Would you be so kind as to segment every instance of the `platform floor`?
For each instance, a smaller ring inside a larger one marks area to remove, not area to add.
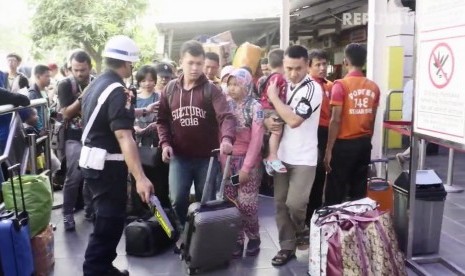
[[[239,275],[287,276],[292,275],[299,276],[306,275],[308,263],[308,253],[304,251],[297,251],[297,258],[281,268],[276,268],[271,265],[271,259],[278,250],[278,234],[274,217],[274,207],[272,198],[260,197],[260,204],[259,211],[262,245],[260,254],[256,257],[249,257],[238,260],[233,260],[228,268],[203,275],[216,275],[220,276]],[[82,264],[89,234],[92,230],[92,225],[84,220],[82,212],[76,215],[77,231],[72,233],[64,233],[60,209],[53,211],[52,220],[57,226],[55,234],[55,254],[56,262],[53,275],[57,276],[68,275],[82,275]],[[448,194],[446,201],[442,227],[440,254],[443,258],[452,261],[465,270],[465,193]],[[118,256],[114,263],[116,267],[129,269],[131,275],[143,276],[148,275],[161,275],[180,276],[185,275],[185,271],[176,255],[169,250],[158,256],[146,258],[126,257],[124,236],[117,247]],[[445,182],[446,177],[448,153],[447,149],[441,149],[439,156],[427,156],[426,166],[435,170]],[[455,180],[454,184],[465,188],[465,153],[456,153]],[[423,265],[433,275],[455,275],[439,264]],[[400,173],[400,168],[394,160],[390,164],[390,179],[394,179]],[[60,201],[61,194],[57,193],[55,197],[56,201]],[[416,275],[411,270],[408,275]]]

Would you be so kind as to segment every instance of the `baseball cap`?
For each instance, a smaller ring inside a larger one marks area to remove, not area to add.
[[[163,62],[162,62],[155,65],[155,69],[158,76],[163,77],[173,77],[173,71],[171,65],[167,63]]]

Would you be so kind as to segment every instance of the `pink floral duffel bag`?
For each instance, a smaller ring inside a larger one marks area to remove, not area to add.
[[[367,211],[360,214],[351,213],[344,210],[337,210],[331,215],[327,216],[319,222],[322,225],[335,225],[336,230],[328,239],[328,245],[326,271],[328,276],[336,276],[343,275],[350,276],[354,275],[369,276],[402,276],[407,275],[405,264],[405,259],[402,253],[399,249],[397,239],[393,227],[391,217],[389,213],[376,210]]]
[[[365,198],[355,201],[347,202],[342,204],[325,207],[315,212],[311,218],[310,227],[309,268],[308,273],[312,276],[318,276],[331,275],[326,273],[327,266],[328,244],[328,239],[338,232],[338,226],[337,222],[339,218],[335,213],[361,214],[367,211],[375,210],[378,204],[373,200],[369,198]]]

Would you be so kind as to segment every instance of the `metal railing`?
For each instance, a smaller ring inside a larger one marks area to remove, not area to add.
[[[23,107],[15,107],[12,105],[0,105],[0,116],[12,113],[8,136],[3,153],[0,156],[0,163],[5,163],[9,166],[19,163],[21,164],[20,170],[21,174],[25,174],[28,170],[30,174],[37,174],[37,146],[44,146],[45,164],[44,171],[50,172],[51,164],[50,134],[42,137],[37,138],[35,134],[26,135],[22,122],[18,112],[33,107],[41,107],[44,129],[49,130],[50,128],[50,118],[48,108],[48,103],[46,99],[34,99],[29,106]],[[53,184],[50,180],[52,192],[53,197]],[[3,203],[0,204],[0,209],[3,207]],[[48,173],[50,179],[52,174]]]
[[[397,94],[403,94],[403,90],[393,90],[389,91],[388,96],[386,100],[386,106],[384,114],[384,122],[389,121],[391,120],[390,115],[391,117],[391,112],[402,112],[402,107],[399,109],[391,109],[391,107],[392,97]],[[389,137],[390,130],[384,129],[383,136],[383,142],[382,146],[383,148],[382,153],[383,151],[383,156],[388,157],[389,141],[390,135]]]

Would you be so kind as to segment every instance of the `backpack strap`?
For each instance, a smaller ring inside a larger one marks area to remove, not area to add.
[[[271,78],[273,76],[279,73],[275,72],[274,72],[272,73],[267,77],[266,78],[263,82],[259,84],[258,91],[259,97],[261,97],[262,93],[266,87],[267,84]]]
[[[40,97],[42,97],[41,93],[35,89],[35,85],[31,85],[28,89],[28,98],[32,98],[31,95],[32,94],[39,94]]]
[[[245,126],[249,128],[253,127],[252,126],[253,120],[253,106],[255,102],[255,100],[251,97],[249,97],[246,101],[246,102],[243,109],[242,108],[243,116],[245,119]]]
[[[205,103],[213,109],[212,100],[212,86],[215,84],[213,84],[209,81],[204,85],[203,89],[204,103]]]
[[[176,81],[177,80],[172,80],[167,84],[166,91],[166,97],[167,95],[168,103],[171,110],[171,106],[173,98],[174,92]]]
[[[71,86],[71,90],[73,95],[75,96],[77,95],[79,91],[78,92],[77,82],[74,77],[70,77],[67,79],[69,79]]]
[[[205,105],[207,110],[207,114],[212,114],[212,119],[213,117],[216,121],[216,114],[213,106],[212,93],[212,86],[216,85],[209,81],[205,84],[204,85],[203,89],[204,105]]]

